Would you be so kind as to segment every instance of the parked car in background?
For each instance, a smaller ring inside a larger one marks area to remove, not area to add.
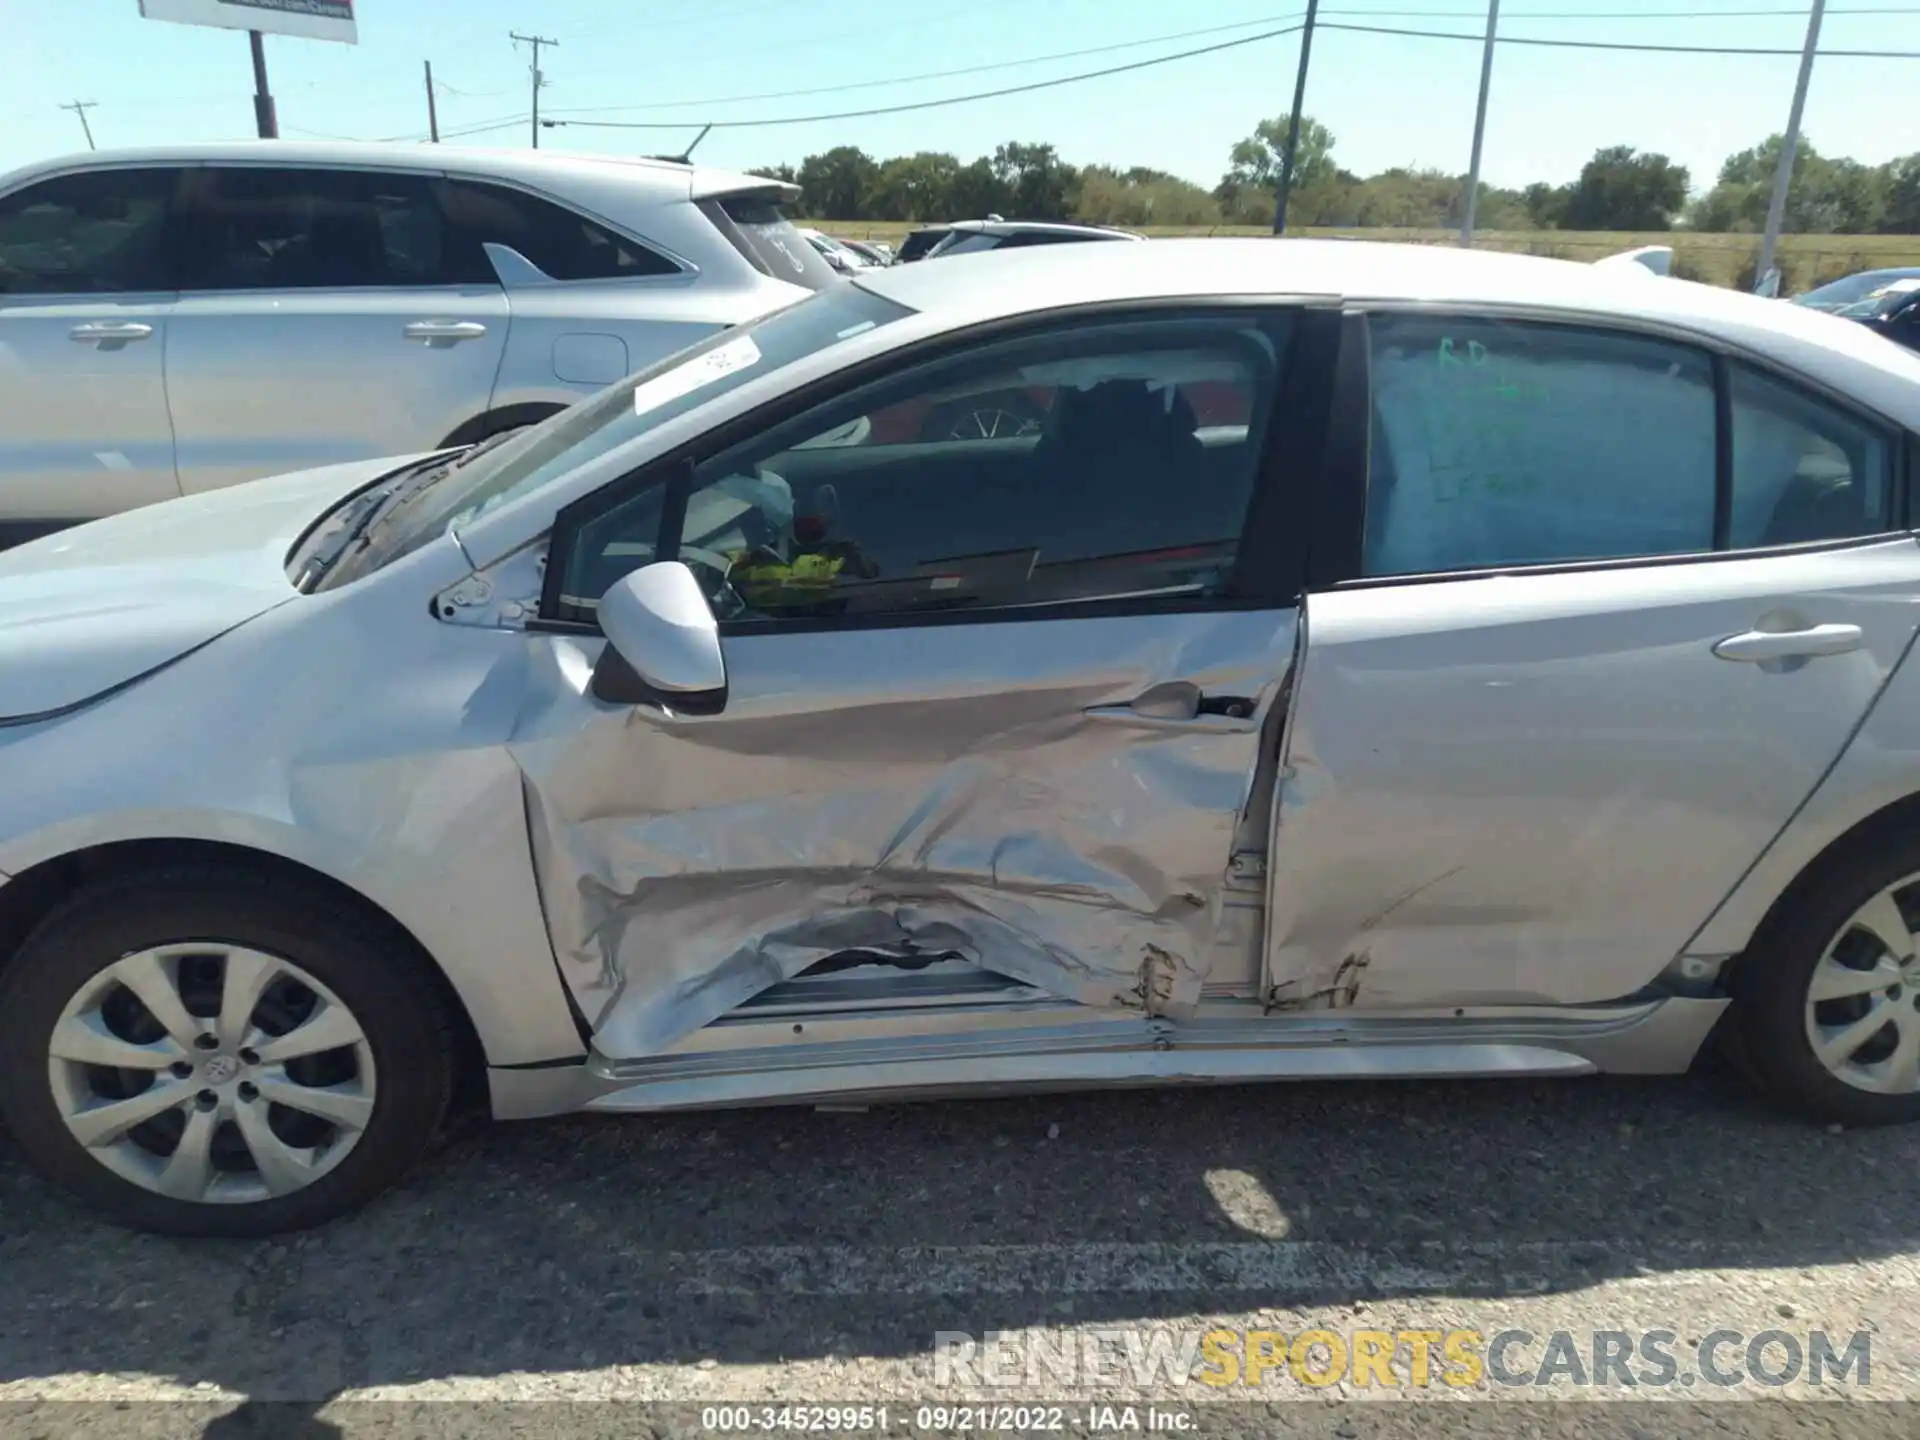
[[[1920,283],[1920,267],[1897,267],[1863,271],[1831,282],[1794,298],[1794,303],[1811,308],[1833,312],[1840,311],[1888,292],[1907,282]]]
[[[903,239],[896,253],[896,263],[908,263],[924,258],[929,251],[948,235],[949,227],[945,225],[924,226],[909,232]]]
[[[889,266],[896,262],[891,249],[882,242],[842,239],[838,243],[877,266]]]
[[[1912,349],[1920,350],[1920,274],[1910,278],[1895,280],[1867,297],[1834,312],[1843,317],[1865,325],[1887,338]]]
[[[120,1222],[180,1234],[254,1236],[322,1222],[380,1193],[422,1154],[455,1093],[483,1093],[501,1118],[1165,1082],[1678,1073],[1714,1035],[1776,1102],[1844,1126],[1920,1120],[1920,557],[1909,509],[1920,437],[1920,359],[1836,318],[1646,272],[1444,247],[1290,240],[1170,240],[876,269],[665,361],[490,449],[339,465],[122,515],[0,556],[0,1101],[12,1140],[42,1172]],[[925,437],[875,421],[1015,392],[1036,400],[1032,429]]]
[[[850,275],[875,267],[875,263],[845,243],[815,228],[799,227],[797,233],[836,271],[843,275]]]
[[[1139,241],[1147,238],[1138,234],[1113,228],[1060,223],[1000,220],[996,219],[953,222],[945,234],[928,250],[923,258],[934,258],[986,251],[1088,241]]]
[[[306,144],[279,141],[97,152],[35,165],[0,180],[0,544],[142,505],[287,470],[381,455],[462,445],[538,420],[690,343],[787,305],[829,282],[833,273],[781,215],[796,187],[752,176],[662,162],[422,145]]]

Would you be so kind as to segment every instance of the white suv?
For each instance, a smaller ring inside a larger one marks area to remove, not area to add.
[[[721,328],[748,321],[838,280],[779,210],[798,190],[782,182],[664,162],[418,145],[245,143],[85,154],[0,177],[0,546],[148,503],[313,465],[465,444],[543,417]]]

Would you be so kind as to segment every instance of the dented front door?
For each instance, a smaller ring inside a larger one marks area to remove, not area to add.
[[[1175,1015],[1194,1004],[1208,975],[1219,892],[1295,646],[1297,610],[1268,567],[1253,584],[1243,578],[1288,336],[1283,317],[1245,312],[1057,326],[912,368],[700,462],[681,501],[624,500],[570,549],[593,578],[561,581],[568,594],[600,593],[610,572],[677,553],[702,579],[721,619],[729,689],[717,714],[603,704],[585,694],[586,652],[571,638],[543,638],[519,742],[540,884],[561,970],[604,1055],[651,1055],[832,955],[957,956],[1089,1007]],[[892,425],[848,428],[862,415],[954,414],[968,406],[1039,417],[1015,432],[950,439]],[[653,540],[646,517],[685,512],[681,532]],[[861,443],[818,444],[826,434],[864,434]]]

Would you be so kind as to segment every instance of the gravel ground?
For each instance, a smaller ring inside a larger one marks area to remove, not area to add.
[[[47,1436],[595,1435],[700,1432],[715,1403],[886,1405],[891,1432],[980,1430],[956,1405],[1059,1401],[1064,1431],[1098,1433],[1101,1401],[1158,1409],[1204,1433],[1527,1435],[1885,1435],[1918,1433],[1920,1383],[1920,1129],[1839,1133],[1782,1120],[1756,1107],[1730,1080],[1682,1080],[1253,1087],[943,1103],[834,1114],[797,1110],[470,1126],[450,1138],[400,1192],[328,1230],[273,1243],[188,1243],[133,1236],[93,1223],[32,1177],[0,1136],[0,1434]],[[1597,1331],[1671,1330],[1679,1375],[1668,1386],[1576,1383],[1312,1387],[1278,1366],[1260,1388],[1205,1386],[1180,1361],[1130,1370],[1125,1346],[1188,1345],[1211,1330],[1526,1330],[1506,1357],[1508,1373],[1532,1374],[1559,1330],[1590,1365]],[[1867,1383],[1708,1386],[1698,1348],[1716,1329],[1741,1333],[1719,1364],[1740,1373],[1745,1338],[1767,1331],[1870,1337]],[[935,1334],[1013,1332],[1000,1372],[936,1367]],[[1019,1346],[1037,1338],[1054,1367],[1022,1373]],[[1117,1358],[1105,1373],[1077,1368],[1103,1342]]]

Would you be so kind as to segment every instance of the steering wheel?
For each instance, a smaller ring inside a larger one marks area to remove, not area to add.
[[[733,564],[724,554],[706,548],[682,543],[679,547],[679,559],[693,570],[718,617],[723,618],[739,614],[748,607],[728,581]]]

